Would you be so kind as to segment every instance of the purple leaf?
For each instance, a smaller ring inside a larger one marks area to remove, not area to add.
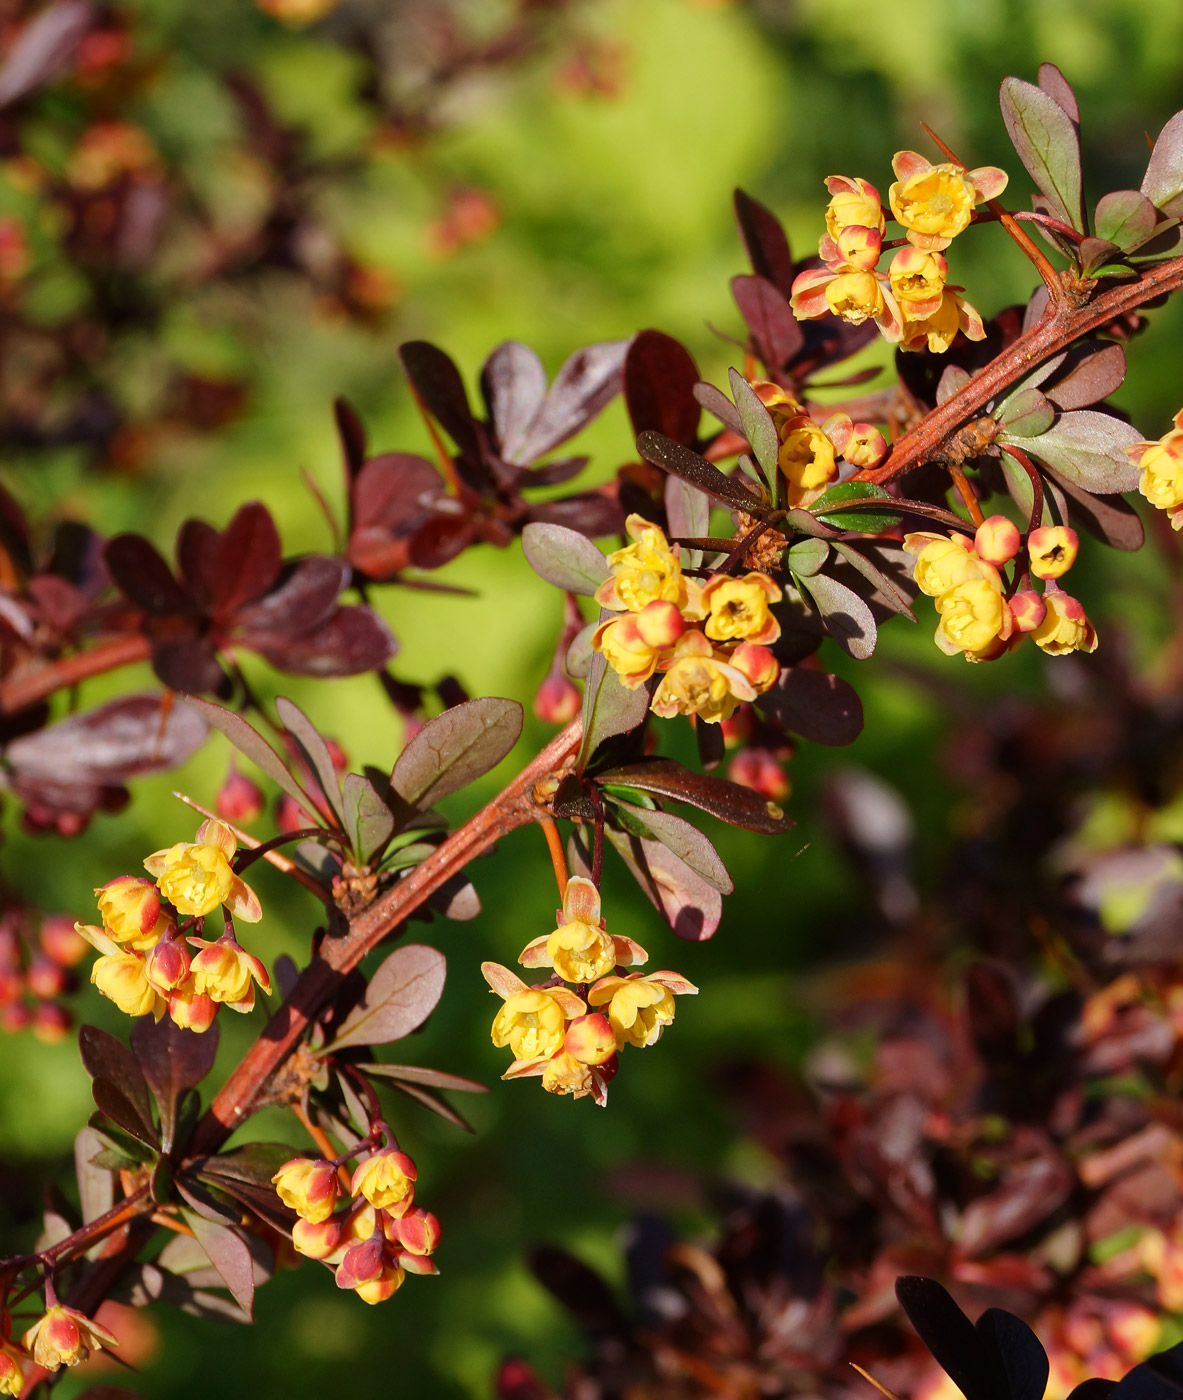
[[[178,533],[175,548],[178,566],[183,583],[200,599],[203,608],[210,608],[218,591],[218,550],[221,537],[218,531],[206,521],[190,518],[182,524]]]
[[[367,606],[342,606],[313,631],[294,636],[253,629],[244,630],[239,636],[241,644],[256,651],[278,669],[297,675],[336,677],[359,675],[380,669],[396,654],[397,644],[385,622]]]
[[[738,275],[731,279],[731,292],[752,336],[758,356],[771,371],[781,370],[800,352],[805,342],[805,335],[784,294],[769,281],[760,276]]]
[[[487,773],[511,751],[521,731],[524,716],[521,705],[512,700],[489,697],[467,701],[451,708],[431,720],[413,736],[396,761],[391,774],[391,786],[411,808],[425,809]]]
[[[291,736],[310,771],[314,774],[329,805],[339,822],[343,822],[344,812],[341,793],[341,784],[327,743],[303,711],[290,700],[281,696],[275,702],[276,712],[287,733]]]
[[[54,724],[13,741],[5,750],[6,763],[26,780],[45,779],[74,783],[119,784],[134,775],[167,770],[183,763],[205,740],[207,729],[199,713],[186,702],[174,703],[165,716],[161,695],[149,693],[126,696],[81,713],[70,715]]]
[[[131,1040],[137,1059],[160,1110],[163,1151],[170,1152],[174,1145],[177,1101],[185,1091],[196,1086],[212,1069],[219,1039],[217,1023],[201,1034],[178,1027],[166,1015],[158,1023],[149,1017],[141,1017],[132,1028]]]
[[[722,897],[715,889],[660,843],[626,835],[609,828],[605,834],[650,901],[676,934],[687,941],[705,941],[715,934],[722,912]]]
[[[155,1149],[159,1141],[145,1091],[142,1103],[137,1095],[135,1100],[112,1080],[102,1077],[95,1077],[92,1082],[92,1096],[98,1109],[115,1124],[147,1147]]]
[[[1074,1173],[1065,1160],[1050,1154],[1010,1165],[997,1188],[987,1195],[973,1199],[964,1211],[956,1247],[961,1256],[975,1257],[1021,1237],[1036,1225],[1044,1221],[1065,1202],[1074,1187]]]
[[[1116,244],[1097,237],[1085,237],[1079,244],[1076,255],[1079,258],[1082,276],[1100,278],[1106,276],[1119,276],[1130,278],[1135,276],[1133,270],[1122,262],[1122,251]]]
[[[1015,77],[1006,77],[1001,84],[1000,101],[1004,123],[1017,153],[1037,186],[1048,201],[1054,216],[1084,232],[1079,136],[1074,121],[1055,98],[1040,88]]]
[[[391,1086],[455,1126],[466,1132],[474,1132],[473,1128],[461,1114],[443,1099],[429,1090],[415,1084],[395,1081]]]
[[[611,573],[606,558],[597,546],[583,534],[560,525],[534,522],[526,525],[522,532],[522,548],[527,561],[539,576],[559,589],[590,597]]]
[[[196,697],[187,697],[186,703],[196,710],[215,729],[226,737],[233,746],[306,810],[316,811],[316,804],[289,771],[277,753],[257,731],[240,715],[223,707]]]
[[[703,538],[709,530],[710,501],[704,493],[678,476],[668,475],[665,483],[664,496],[669,532],[672,537]],[[686,551],[689,567],[696,568],[701,565],[703,554],[702,550],[690,549]]]
[[[789,243],[779,220],[764,206],[738,188],[734,194],[734,207],[742,238],[754,272],[769,282],[787,298],[790,294],[795,271]]]
[[[779,445],[777,431],[771,415],[745,378],[733,368],[729,370],[729,381],[744,433],[767,482],[773,484],[777,478]]]
[[[770,802],[750,788],[722,779],[696,773],[673,760],[655,759],[618,767],[600,776],[600,782],[635,788],[663,799],[686,803],[707,812],[732,825],[767,834],[781,834],[795,825],[775,803]]]
[[[977,1319],[976,1328],[988,1346],[1000,1359],[1009,1384],[1009,1400],[1043,1400],[1050,1371],[1048,1356],[1033,1330],[1018,1317],[999,1308],[989,1308]]]
[[[1054,64],[1046,62],[1040,64],[1037,75],[1039,87],[1054,99],[1074,123],[1080,123],[1079,105],[1073,89],[1060,69]]]
[[[50,5],[24,26],[10,48],[0,69],[0,108],[17,101],[63,71],[72,56],[79,42],[95,23],[96,15],[92,6],[79,0],[61,0]]]
[[[626,688],[600,651],[595,651],[592,657],[583,699],[583,738],[576,764],[576,772],[581,774],[600,745],[608,739],[637,729],[647,718],[650,695],[646,687]]]
[[[1150,238],[1158,221],[1158,212],[1154,204],[1142,193],[1132,190],[1122,190],[1107,194],[1100,199],[1095,210],[1094,226],[1097,237],[1109,241],[1123,251],[1129,252]]]
[[[659,842],[722,894],[731,894],[734,889],[734,884],[720,856],[708,838],[691,823],[670,813],[642,808],[614,797],[614,806],[626,813],[630,822],[638,824],[651,838]]]
[[[933,1279],[916,1276],[905,1276],[896,1280],[896,1294],[913,1327],[938,1363],[968,1400],[996,1400],[1007,1393],[997,1358],[993,1356],[973,1326],[945,1289]]]
[[[1044,462],[1060,477],[1092,493],[1113,494],[1136,489],[1139,478],[1139,470],[1125,454],[1125,449],[1141,441],[1143,436],[1132,425],[1098,411],[1079,410],[1063,414],[1053,426],[1036,439],[1025,444],[1029,452]]]
[[[279,574],[282,560],[281,542],[271,515],[261,503],[251,502],[240,509],[220,536],[216,556],[215,572],[216,589],[214,597],[216,611],[225,617],[267,592]]]
[[[622,533],[624,526],[624,514],[613,487],[603,490],[583,492],[563,498],[531,505],[528,514],[530,522],[558,525],[573,529],[588,537],[594,537]]]
[[[290,1144],[265,1141],[254,1141],[209,1158],[200,1159],[199,1174],[205,1179],[221,1183],[232,1181],[270,1187],[272,1177],[293,1154]]]
[[[312,554],[285,566],[280,584],[259,601],[239,611],[234,623],[241,632],[254,634],[275,633],[305,633],[317,628],[328,621],[336,607],[336,600],[347,582],[348,568],[344,561]]]
[[[596,344],[576,352],[562,366],[524,440],[518,447],[518,461],[532,462],[569,439],[595,418],[622,387],[624,361],[629,341],[614,341]]]
[[[801,667],[784,667],[773,687],[759,698],[757,703],[787,729],[815,742],[831,746],[843,746],[854,741],[862,731],[864,721],[862,704],[854,689],[838,676]]]
[[[507,341],[497,347],[487,359],[481,373],[481,391],[498,440],[501,456],[508,462],[525,465],[531,459],[523,455],[522,449],[528,438],[529,429],[537,417],[546,394],[547,382],[545,370],[537,354],[521,342]]]
[[[356,774],[348,773],[344,780],[344,800],[343,827],[351,843],[357,863],[363,866],[368,865],[383,848],[394,830],[395,820],[393,813],[370,781]]]
[[[1154,145],[1140,191],[1163,213],[1169,217],[1183,217],[1183,111],[1176,114],[1165,124]]]
[[[430,413],[451,436],[464,457],[478,462],[481,454],[475,425],[460,373],[448,355],[427,341],[414,341],[401,344],[398,352],[404,371]]]
[[[388,453],[372,458],[362,466],[353,482],[351,494],[354,524],[353,537],[372,529],[399,534],[432,511],[435,502],[444,492],[444,485],[438,471],[429,460],[411,453]]]
[[[125,533],[115,537],[108,542],[104,552],[105,563],[115,584],[128,599],[147,612],[156,614],[175,613],[196,615],[194,601],[175,579],[165,560],[145,538],[137,534]]]
[[[1126,360],[1123,348],[1118,343],[1099,346],[1085,344],[1068,353],[1065,371],[1044,390],[1045,394],[1062,412],[1082,408],[1106,398],[1120,387],[1126,375]]]
[[[738,478],[727,476],[700,454],[656,432],[650,430],[640,433],[637,439],[637,449],[644,458],[667,472],[680,477],[727,505],[749,511],[760,508],[762,501]]]
[[[742,424],[734,404],[714,385],[700,381],[694,388],[695,397],[698,403],[728,428],[742,436]]]
[[[877,639],[877,630],[873,615],[867,603],[848,587],[823,572],[801,582],[820,613],[827,631],[855,659],[867,659],[874,651]]]
[[[341,444],[346,485],[361,471],[366,458],[366,432],[360,417],[350,403],[343,397],[338,397],[334,402],[334,417]]]
[[[255,1284],[253,1263],[250,1251],[237,1229],[207,1219],[195,1211],[181,1211],[198,1242],[237,1303],[248,1316],[252,1315]]]
[[[474,1080],[424,1067],[381,1063],[357,1063],[355,1068],[371,1076],[446,1090],[475,1093],[488,1093],[488,1086]]]
[[[701,410],[693,392],[700,378],[692,356],[677,340],[656,330],[645,330],[636,335],[630,345],[624,364],[624,395],[634,434],[650,429],[662,432],[665,436],[689,446],[695,442]]]
[[[881,600],[887,608],[916,622],[916,617],[910,606],[910,600],[892,578],[862,552],[843,542],[837,540],[832,548],[853,568],[874,586],[876,600]],[[825,544],[821,540],[809,543]]]
[[[399,948],[389,955],[372,976],[361,1001],[346,1017],[335,1034],[331,1047],[334,1051],[353,1045],[381,1044],[404,1038],[422,1025],[439,1001],[444,987],[446,964],[443,954],[426,945],[410,944]]]

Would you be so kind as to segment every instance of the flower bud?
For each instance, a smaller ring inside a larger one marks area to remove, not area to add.
[[[0,1029],[7,1033],[16,1034],[26,1029],[30,1024],[33,1014],[23,1001],[16,1001],[5,1005],[0,1006]]]
[[[23,1388],[25,1365],[27,1358],[22,1352],[0,1337],[0,1395],[19,1396]]]
[[[1005,516],[996,515],[988,518],[979,526],[974,538],[974,548],[980,558],[991,565],[1002,566],[1015,557],[1021,548],[1021,535],[1016,525]]]
[[[861,469],[872,469],[880,465],[887,457],[889,450],[888,444],[882,432],[872,424],[864,422],[853,422],[851,429],[851,433],[842,451],[842,455],[848,463]]]
[[[43,1044],[58,1044],[65,1040],[70,1034],[74,1022],[69,1011],[58,1003],[43,1000],[34,1009],[28,1026],[34,1038]]]
[[[25,988],[24,976],[18,967],[5,968],[0,966],[0,1007],[6,1007],[17,1002],[23,995]]]
[[[183,944],[174,938],[170,937],[161,940],[145,957],[145,974],[149,983],[159,992],[166,995],[182,987],[190,975],[190,957]]]
[[[315,1260],[325,1260],[338,1249],[342,1241],[344,1216],[331,1216],[321,1221],[313,1221],[304,1217],[297,1220],[292,1230],[292,1244],[298,1253]]]
[[[375,1304],[391,1297],[401,1286],[405,1278],[404,1270],[399,1261],[384,1257],[380,1271],[376,1277],[354,1287],[354,1293],[363,1301],[369,1304]]]
[[[614,1033],[608,1019],[600,1013],[589,1013],[570,1021],[562,1048],[583,1065],[599,1065],[615,1053],[617,1047]]]
[[[45,1000],[51,1000],[65,992],[71,979],[63,969],[43,954],[35,954],[30,962],[26,974],[27,990],[34,996]]]
[[[264,796],[259,786],[233,766],[216,794],[214,806],[219,816],[229,823],[239,826],[248,825],[258,819],[264,808]]]
[[[385,1236],[390,1243],[401,1250],[419,1256],[428,1256],[433,1253],[439,1242],[442,1230],[439,1220],[434,1214],[420,1207],[414,1207],[398,1219],[387,1217],[384,1223]]]
[[[534,696],[533,709],[536,717],[548,723],[564,726],[578,715],[581,705],[581,696],[578,689],[569,678],[557,671],[551,671],[543,680]]]
[[[50,915],[42,921],[39,932],[40,945],[46,956],[63,968],[75,967],[86,956],[90,945],[75,930],[73,917],[66,914]]]
[[[636,625],[639,636],[646,645],[655,649],[662,649],[674,646],[685,629],[685,622],[675,602],[655,600],[646,605],[636,616]]]
[[[750,704],[740,705],[732,715],[722,721],[720,726],[727,748],[732,748],[746,741],[751,735],[755,726],[755,715]]]
[[[1032,573],[1040,579],[1058,579],[1071,568],[1077,557],[1079,542],[1076,532],[1065,526],[1045,526],[1032,531],[1028,538],[1027,546]]]
[[[1035,630],[1044,620],[1046,613],[1046,605],[1041,595],[1031,590],[1015,593],[1009,601],[1009,605],[1014,621],[1014,625],[1017,631],[1025,633]]]
[[[791,793],[791,782],[781,766],[766,748],[749,748],[740,752],[729,766],[728,775],[732,781],[755,791],[775,802],[784,801]]]
[[[337,1268],[335,1274],[337,1286],[343,1289],[354,1289],[364,1284],[376,1281],[381,1277],[386,1259],[385,1240],[381,1229],[377,1229],[368,1239],[349,1248]]]
[[[388,1210],[397,1217],[412,1205],[417,1170],[413,1161],[407,1154],[391,1149],[384,1149],[361,1161],[355,1170],[349,1186],[352,1196],[362,1195],[375,1208]]]
[[[329,1219],[341,1195],[337,1169],[323,1159],[296,1158],[285,1163],[271,1179],[282,1202],[305,1220],[318,1224]]]
[[[758,693],[766,691],[776,680],[780,671],[780,666],[771,650],[766,646],[748,643],[742,643],[730,657],[730,664],[749,680]]]
[[[192,972],[186,982],[168,994],[167,1008],[170,1018],[178,1027],[202,1033],[212,1025],[218,1012],[218,1003],[207,994],[196,992],[195,981]]]
[[[105,929],[115,941],[141,951],[152,946],[173,922],[162,909],[160,894],[152,881],[141,877],[125,875],[116,878],[94,891]]]
[[[55,1371],[61,1367],[71,1367],[86,1359],[92,1349],[118,1345],[117,1339],[107,1330],[75,1309],[60,1304],[48,1308],[47,1312],[23,1335],[22,1342],[26,1350],[31,1352],[35,1363],[48,1371]]]

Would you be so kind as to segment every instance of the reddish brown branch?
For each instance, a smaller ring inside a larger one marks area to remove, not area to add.
[[[137,634],[118,638],[52,662],[26,664],[18,668],[0,683],[0,714],[12,714],[45,699],[60,690],[69,688],[85,680],[128,665],[147,660],[150,655],[150,643],[144,635]]]

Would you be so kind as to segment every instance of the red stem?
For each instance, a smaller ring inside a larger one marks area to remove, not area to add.
[[[52,662],[40,664],[30,663],[19,667],[0,683],[0,714],[12,714],[45,699],[59,690],[69,688],[83,681],[123,666],[147,660],[150,655],[150,642],[145,636],[137,633],[118,638]]]

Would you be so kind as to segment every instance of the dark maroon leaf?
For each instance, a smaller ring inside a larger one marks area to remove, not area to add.
[[[1080,123],[1079,105],[1074,91],[1062,72],[1054,63],[1046,62],[1040,64],[1037,75],[1039,87],[1051,96],[1067,114],[1073,122]]]
[[[11,46],[0,69],[0,108],[17,101],[60,73],[67,65],[81,39],[95,23],[96,13],[92,6],[79,0],[60,0],[45,9],[25,25]]]
[[[343,397],[338,397],[334,402],[334,416],[342,448],[343,463],[347,485],[361,470],[366,458],[366,432],[360,417],[350,403]]]
[[[659,842],[721,894],[733,893],[734,885],[720,856],[708,838],[691,823],[673,814],[658,810],[648,810],[614,797],[613,804],[617,811],[626,814],[629,822],[643,828],[643,833]]]
[[[157,614],[176,613],[194,615],[196,611],[193,601],[174,578],[166,562],[154,547],[142,536],[126,532],[109,540],[104,553],[105,562],[115,584],[129,600],[148,612]]]
[[[629,347],[624,366],[624,397],[635,435],[649,428],[689,447],[695,442],[701,410],[693,391],[700,378],[692,356],[677,340],[657,330],[645,330],[635,336]]]
[[[727,476],[701,455],[661,434],[650,430],[639,434],[636,447],[644,458],[666,471],[680,477],[724,503],[748,511],[761,508],[762,503],[753,490],[738,478]]]
[[[460,555],[476,538],[472,520],[467,515],[450,512],[435,511],[414,532],[409,545],[409,561],[419,569],[438,569]]]
[[[775,483],[778,471],[778,442],[777,431],[771,415],[746,379],[732,367],[728,373],[734,401],[747,439],[766,482]]]
[[[150,1263],[139,1263],[126,1272],[109,1296],[137,1307],[144,1307],[151,1303],[164,1303],[190,1315],[202,1318],[245,1323],[251,1320],[232,1299],[203,1287],[197,1287],[186,1278],[181,1278],[169,1270]],[[211,1277],[208,1282],[220,1286],[221,1280],[212,1267],[206,1266]],[[99,1387],[99,1394],[107,1388]],[[189,1242],[188,1236],[180,1237]]]
[[[380,669],[396,654],[397,644],[384,621],[367,606],[343,606],[311,632],[296,637],[246,628],[239,636],[241,644],[256,651],[278,669],[297,675],[332,677],[359,675]]]
[[[446,969],[445,956],[427,945],[409,944],[398,948],[386,958],[372,976],[361,1001],[346,1017],[333,1036],[332,1049],[337,1050],[353,1045],[381,1044],[400,1039],[415,1031],[432,1012],[443,992]]]
[[[910,600],[895,581],[880,567],[860,551],[841,541],[835,541],[833,548],[855,571],[872,584],[875,591],[873,597],[889,609],[916,623],[916,617],[910,605]],[[810,543],[824,544],[823,540],[810,541]]]
[[[429,721],[414,735],[396,761],[391,774],[391,786],[411,808],[425,809],[487,773],[509,753],[520,734],[523,722],[523,707],[513,700],[487,697],[462,702]]]
[[[531,462],[567,441],[597,416],[622,387],[624,359],[629,345],[628,340],[598,343],[576,352],[562,366],[524,440],[517,449],[520,462]]]
[[[1079,1383],[1069,1394],[1066,1400],[1108,1400],[1116,1386],[1119,1382],[1103,1378],[1091,1378]]]
[[[289,633],[295,635],[311,631],[328,622],[337,605],[337,598],[347,583],[348,569],[344,561],[312,554],[285,566],[280,584],[259,601],[239,611],[235,626],[246,634]]]
[[[721,390],[711,384],[700,382],[695,387],[694,392],[697,402],[728,428],[742,436],[743,430],[739,415],[734,405]]]
[[[1063,412],[1086,407],[1107,397],[1118,389],[1125,379],[1126,359],[1123,347],[1117,343],[1099,346],[1086,345],[1068,353],[1063,371],[1053,383],[1044,388],[1045,395]]]
[[[1119,1382],[1111,1393],[1118,1400],[1178,1400],[1183,1393],[1183,1343],[1178,1343],[1167,1351],[1157,1353],[1135,1367]]]
[[[315,777],[329,805],[339,822],[343,822],[343,808],[340,782],[327,743],[303,711],[290,700],[281,696],[275,702],[276,713],[310,771]]]
[[[1016,1052],[1020,1020],[1015,975],[1005,963],[976,962],[966,972],[966,1010],[970,1029],[980,1054],[988,1060],[1012,1055]]]
[[[531,505],[528,517],[530,521],[565,526],[589,537],[618,534],[623,531],[625,516],[614,489],[584,492],[563,498]]]
[[[238,1182],[270,1187],[271,1179],[278,1170],[293,1155],[290,1144],[265,1141],[255,1141],[210,1158],[201,1159],[195,1166],[204,1180],[220,1182]]]
[[[1154,145],[1140,191],[1163,213],[1170,217],[1183,217],[1183,112],[1175,114],[1163,127]]]
[[[702,723],[695,726],[696,744],[701,765],[708,772],[716,768],[725,756],[725,742],[722,725]]]
[[[266,740],[240,715],[223,707],[199,698],[189,697],[186,702],[204,718],[209,725],[224,735],[237,750],[252,761],[257,767],[307,810],[315,811],[316,805]]]
[[[383,1063],[359,1063],[354,1067],[371,1076],[453,1091],[476,1093],[488,1093],[488,1086],[471,1079],[424,1067]]]
[[[129,1101],[143,1125],[150,1128],[152,1123],[151,1104],[146,1081],[135,1054],[107,1032],[90,1025],[83,1025],[79,1031],[79,1050],[84,1067],[92,1079],[104,1079]]]
[[[795,269],[788,241],[780,221],[764,206],[738,188],[734,194],[735,213],[746,250],[755,273],[769,282],[786,297],[790,295]]]
[[[545,1246],[536,1246],[529,1251],[527,1259],[530,1268],[549,1292],[570,1311],[577,1322],[594,1335],[627,1337],[629,1333],[628,1323],[621,1312],[609,1287],[597,1273],[564,1251]]]
[[[239,1306],[250,1316],[252,1312],[255,1283],[253,1262],[250,1251],[237,1229],[208,1219],[195,1211],[181,1211],[198,1242]]]
[[[159,1107],[164,1152],[170,1152],[174,1145],[177,1102],[185,1090],[196,1087],[212,1068],[219,1040],[217,1023],[201,1034],[178,1027],[167,1016],[156,1022],[150,1017],[141,1017],[132,1029],[131,1042],[140,1066]]]
[[[465,1118],[443,1098],[427,1089],[415,1084],[397,1081],[392,1083],[393,1088],[417,1102],[446,1121],[466,1132],[474,1132],[473,1128]]]
[[[430,461],[418,455],[406,453],[391,453],[374,457],[364,464],[354,480],[351,494],[354,526],[350,541],[351,559],[363,543],[367,546],[362,553],[372,553],[375,546],[368,543],[372,534],[386,550],[392,549],[410,529],[432,514],[435,503],[444,492],[444,485],[438,471]],[[356,562],[368,572],[374,572],[370,565],[359,558]]]
[[[166,714],[159,694],[137,694],[123,697],[82,713],[70,715],[51,726],[14,740],[5,751],[6,762],[27,781],[40,778],[78,783],[117,784],[134,775],[168,770],[184,762],[204,741],[207,730],[202,718],[190,704],[176,701]]]
[[[1119,495],[1097,495],[1087,491],[1048,468],[1049,475],[1070,500],[1072,519],[1112,548],[1130,551],[1139,549],[1144,542],[1145,534],[1142,521],[1132,506]]]
[[[743,317],[752,334],[758,356],[771,371],[781,370],[804,347],[805,339],[801,324],[794,315],[785,295],[769,281],[760,276],[739,275],[731,279],[732,294]]]
[[[134,1101],[125,1091],[107,1078],[97,1077],[92,1082],[92,1095],[97,1108],[111,1121],[144,1145],[153,1148],[158,1145],[158,1136],[152,1121],[151,1111],[147,1104],[147,1096],[145,1091],[143,1104],[138,1098]]]
[[[522,548],[527,561],[539,576],[556,587],[580,595],[591,596],[610,574],[606,558],[598,547],[583,534],[559,525],[532,522],[524,527],[522,534]]]
[[[619,767],[599,776],[602,782],[635,788],[661,798],[685,803],[705,811],[732,825],[763,833],[778,834],[788,830],[794,825],[776,804],[768,801],[752,789],[715,777],[698,774],[671,759],[654,759]]]
[[[521,481],[523,487],[539,487],[562,484],[574,478],[589,464],[590,457],[582,455],[559,459],[555,459],[546,464],[523,471]]]
[[[945,1289],[933,1279],[916,1276],[905,1276],[896,1280],[897,1298],[919,1336],[933,1356],[968,1400],[995,1400],[1006,1393],[1006,1383],[999,1360],[987,1346],[972,1324]]]
[[[453,439],[462,455],[474,461],[480,458],[479,442],[467,395],[459,372],[452,360],[441,350],[427,342],[414,341],[401,344],[398,353],[404,370],[426,407]]]
[[[216,559],[215,609],[221,616],[228,616],[265,593],[276,580],[281,567],[282,551],[279,535],[271,515],[261,503],[251,502],[240,509],[220,536]]]
[[[758,704],[787,729],[815,742],[831,746],[843,746],[854,741],[862,731],[864,720],[862,704],[857,693],[846,681],[835,675],[802,667],[784,667],[773,687],[758,698]]]
[[[487,359],[481,373],[481,388],[489,416],[493,424],[502,457],[507,461],[524,465],[530,458],[523,456],[522,449],[528,438],[529,429],[536,418],[546,395],[547,381],[544,367],[534,351],[520,342],[508,341],[497,347]]]
[[[989,1308],[978,1319],[975,1326],[987,1345],[999,1358],[1008,1381],[1010,1400],[1043,1400],[1050,1370],[1047,1354],[1035,1334],[1027,1324],[1015,1315],[998,1308]]]
[[[182,524],[178,533],[175,549],[180,574],[184,583],[200,601],[204,609],[210,608],[218,591],[218,548],[221,537],[218,531],[206,521],[190,518]]]

